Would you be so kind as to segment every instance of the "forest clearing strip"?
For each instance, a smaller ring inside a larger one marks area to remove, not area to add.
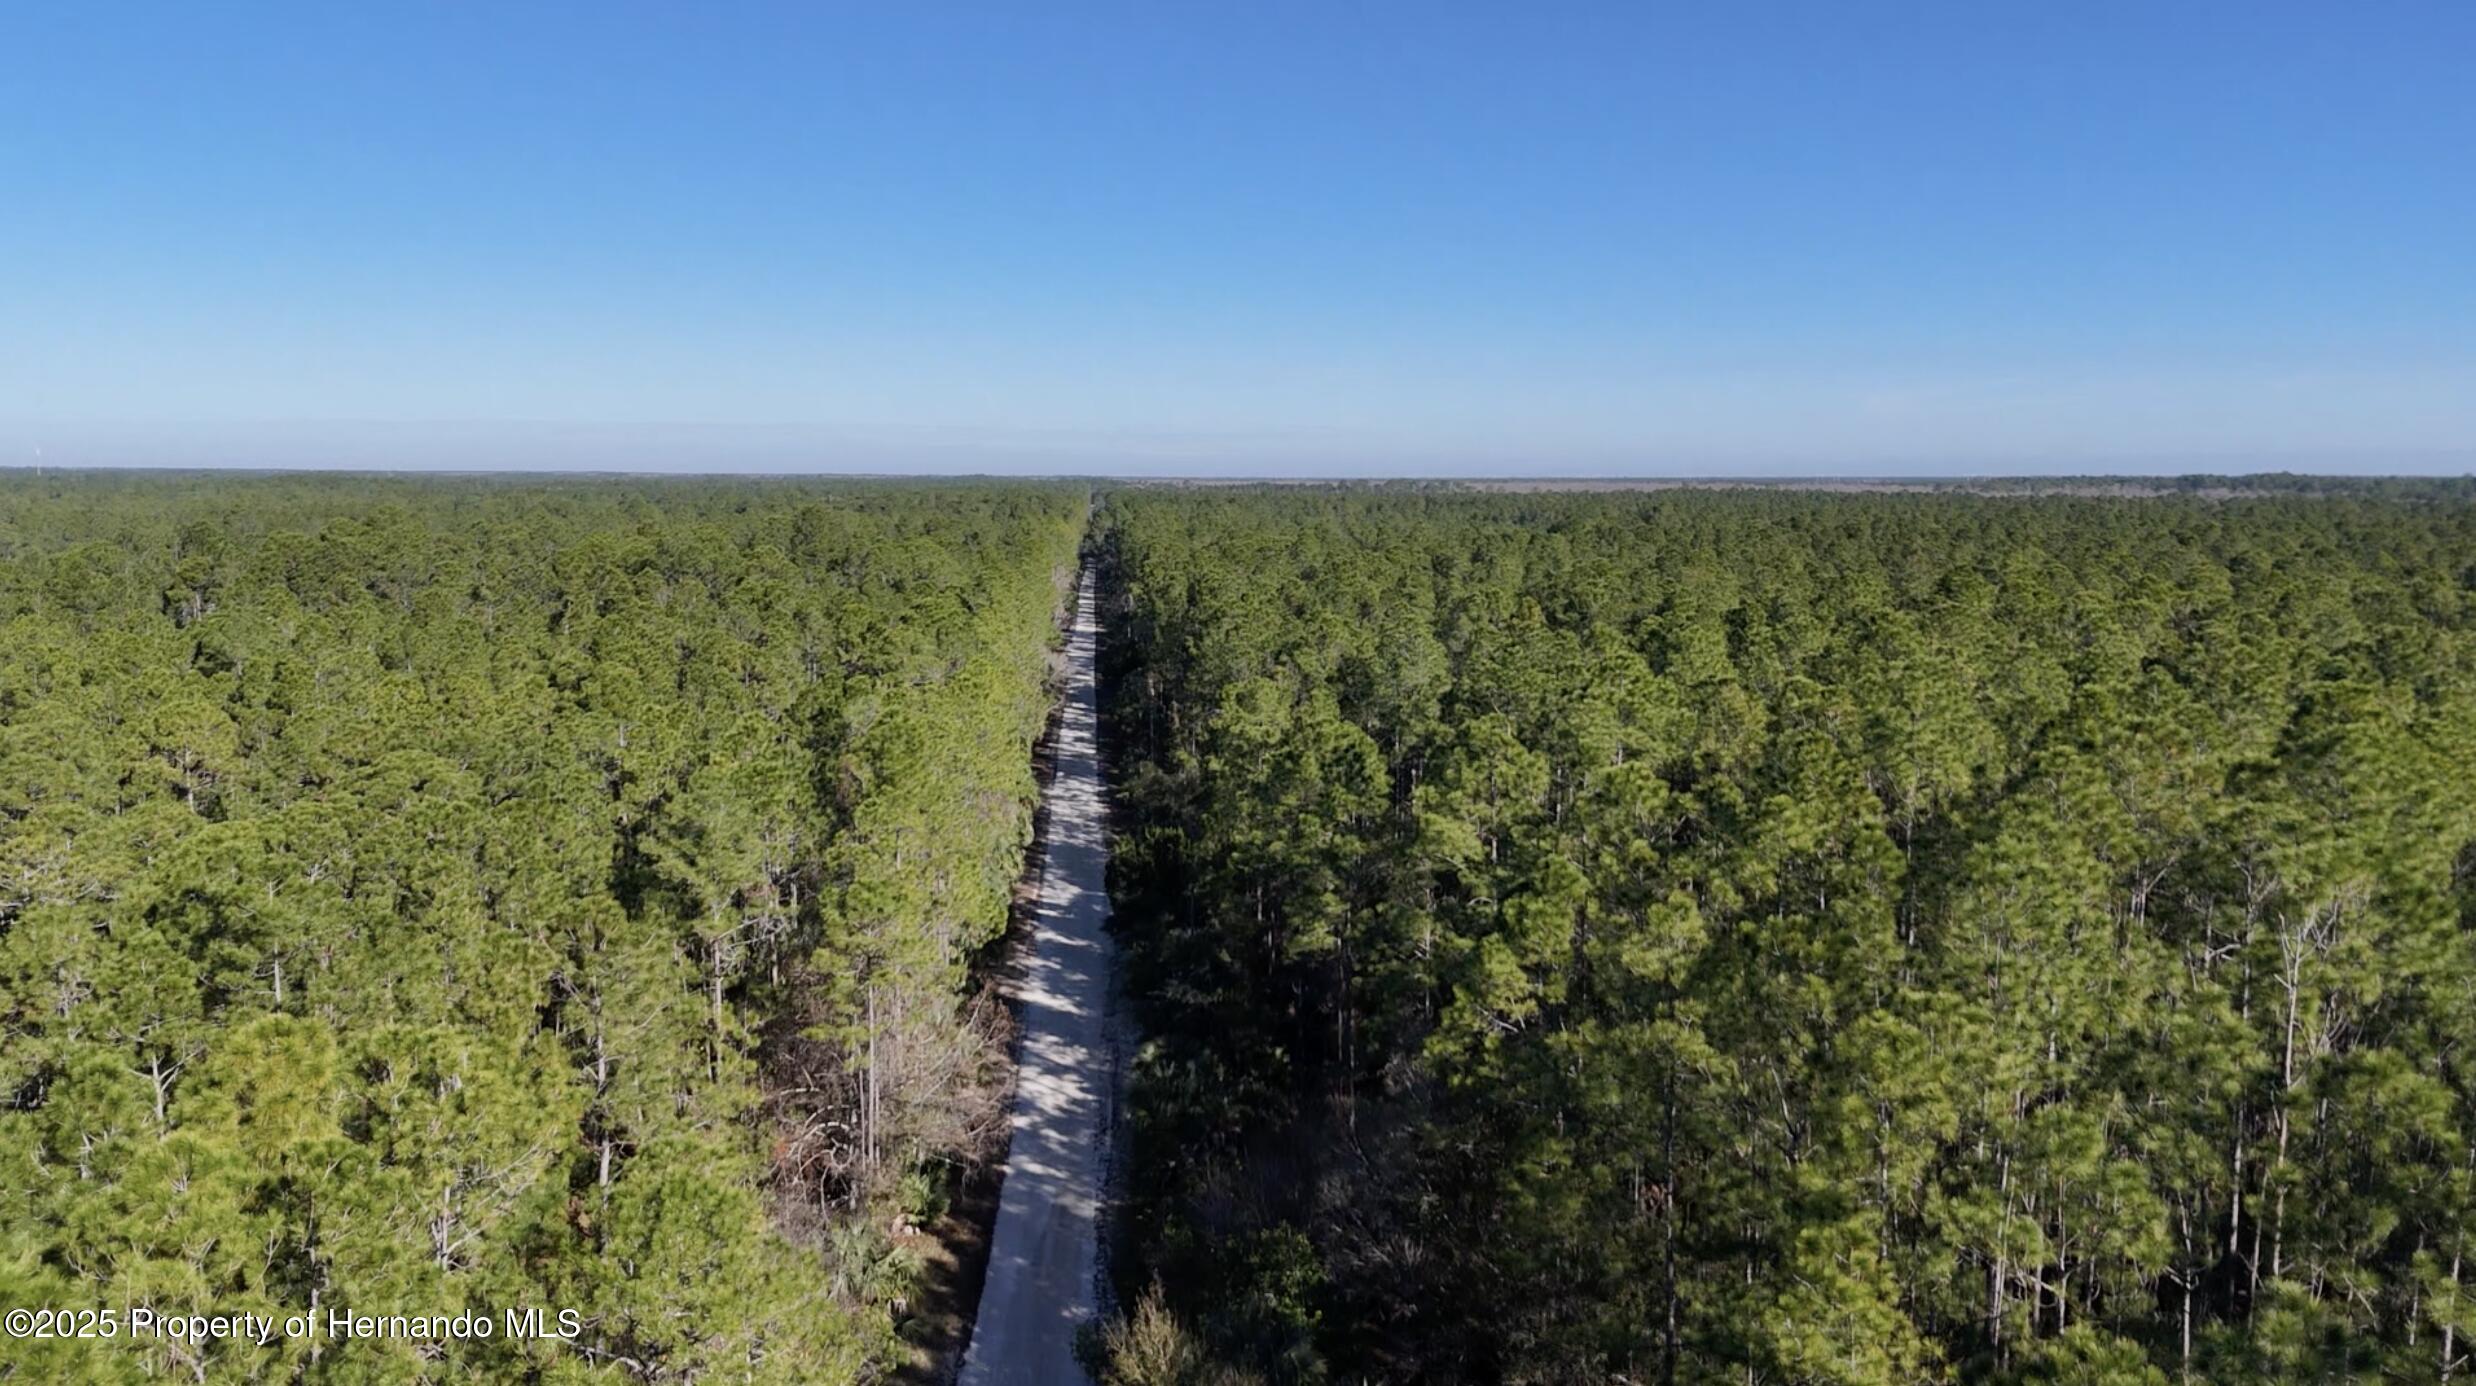
[[[1111,943],[1106,930],[1106,804],[1098,766],[1095,601],[1088,571],[1079,593],[1049,806],[1048,847],[1032,944],[1017,981],[1021,1034],[1011,1142],[978,1316],[961,1377],[962,1382],[1080,1383],[1086,1378],[1072,1355],[1076,1330],[1097,1312],[1098,1225],[1116,1073],[1110,1018]]]

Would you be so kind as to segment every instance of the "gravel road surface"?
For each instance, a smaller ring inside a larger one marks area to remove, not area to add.
[[[1019,983],[1021,1043],[1011,1142],[976,1325],[959,1379],[963,1386],[1084,1386],[1089,1380],[1072,1357],[1075,1332],[1096,1313],[1097,1221],[1102,1199],[1116,1069],[1109,1009],[1112,957],[1108,933],[1106,805],[1097,754],[1096,625],[1089,570],[1080,584],[1068,649],[1068,676],[1050,792],[1046,862],[1035,913],[1035,932]]]

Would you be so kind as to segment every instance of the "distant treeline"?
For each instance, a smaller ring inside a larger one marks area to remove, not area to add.
[[[2476,503],[2476,481],[2467,476],[2343,476],[2294,473],[2261,473],[2233,475],[2199,473],[2156,477],[2120,476],[1985,478],[1967,483],[1971,488],[1994,492],[2046,492],[2079,490],[2213,496],[2226,497],[2300,495],[2371,500],[2414,500],[2461,504]]]
[[[580,1312],[576,1342],[0,1342],[0,1379],[841,1381],[875,1377],[902,1353],[891,1310],[909,1275],[886,1230],[995,1119],[999,1027],[962,1004],[967,960],[1000,931],[1026,835],[1053,617],[1083,526],[1085,491],[1065,486],[12,475],[0,477],[0,1307],[149,1306],[164,1314]]]
[[[1103,509],[1111,699],[1119,778],[1118,919],[1144,1021],[1121,1321],[1107,1337],[1112,1382],[1413,1380],[1745,1383],[2434,1381],[2476,1372],[2476,509],[2463,483],[2295,484],[2313,496],[2156,499],[1666,491],[1602,495],[1121,489]]]

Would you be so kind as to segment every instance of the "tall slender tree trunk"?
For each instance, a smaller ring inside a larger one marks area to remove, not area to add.
[[[2180,1378],[2188,1383],[2191,1377],[2192,1349],[2192,1318],[2195,1270],[2191,1212],[2188,1207],[2180,1213],[2179,1220],[2184,1251],[2183,1264],[2177,1275],[2181,1294],[2180,1317]]]
[[[1663,1178],[1667,1186],[1663,1210],[1663,1272],[1665,1281],[1662,1374],[1663,1386],[1674,1386],[1680,1353],[1680,1299],[1676,1251],[1680,1185],[1675,1152],[1677,1107],[1675,1064],[1672,1057],[1668,1066],[1663,1096],[1662,1137]]]
[[[1989,1265],[1989,1296],[1988,1319],[1990,1336],[1999,1364],[2006,1359],[2003,1341],[2003,1318],[2006,1305],[2005,1292],[2008,1269],[2008,1242],[2011,1208],[2009,1192],[2010,1161],[2008,1150],[1999,1158],[1999,1195],[2003,1204],[2003,1221],[1995,1254]]]
[[[2282,980],[2286,993],[2282,1055],[2280,1103],[2277,1114],[2277,1139],[2272,1177],[2278,1184],[2270,1217],[2271,1273],[2273,1280],[2283,1273],[2283,1228],[2286,1191],[2282,1177],[2288,1161],[2292,1121],[2287,1102],[2295,1087],[2295,1053],[2299,1020],[2300,972],[2301,965],[2300,944],[2290,942],[2287,971]],[[2259,1269],[2256,1263],[2254,1277],[2257,1292]]]
[[[2244,1110],[2239,1103],[2233,1123],[2230,1208],[2227,1254],[2231,1256],[2240,1254],[2240,1241],[2243,1223],[2244,1163]]]
[[[155,1122],[159,1128],[165,1125],[167,1118],[167,1109],[169,1078],[165,1072],[162,1057],[158,1054],[150,1060],[150,1074],[153,1086],[153,1106]]]
[[[876,1016],[876,992],[872,982],[867,989],[865,1002],[867,1037],[866,1061],[863,1077],[861,1125],[862,1130],[860,1160],[863,1174],[873,1174],[877,1162],[879,1091],[880,1076],[878,1059],[879,1037]],[[854,1200],[856,1206],[857,1194],[855,1189]]]
[[[609,1059],[606,1030],[597,1019],[594,1041],[595,1049],[595,1090],[597,1108],[605,1101],[609,1083]],[[610,1186],[613,1147],[615,1143],[609,1129],[609,1113],[604,1109],[601,1122],[603,1128],[597,1136],[597,1185],[606,1195]]]
[[[724,1038],[723,1015],[724,945],[725,934],[717,933],[709,945],[709,1065],[711,1078],[718,1082],[720,1078],[720,1060]]]
[[[2452,1290],[2451,1316],[2444,1321],[2440,1350],[2439,1380],[2446,1384],[2452,1379],[2455,1367],[2454,1355],[2457,1302],[2462,1266],[2464,1235],[2462,1230],[2460,1247],[2454,1249],[2451,1265],[2450,1282]]]

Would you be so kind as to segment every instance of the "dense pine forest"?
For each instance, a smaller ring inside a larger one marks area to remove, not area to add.
[[[967,963],[1002,930],[1034,796],[1030,751],[1047,712],[1046,664],[1087,507],[1081,486],[44,476],[0,480],[0,1307],[150,1305],[165,1313],[579,1311],[576,1340],[0,1344],[0,1380],[833,1381],[876,1378],[904,1352],[893,1322],[910,1279],[890,1231],[1001,1118],[1003,1017],[967,997]]]
[[[1483,494],[1432,488],[1113,488],[1088,528],[1101,568],[1122,982],[1142,1024],[1113,1266],[1124,1311],[1093,1343],[1106,1382],[2160,1383],[2476,1381],[2476,493],[2462,484],[2289,483],[2112,494],[1812,493],[1785,489]],[[0,1307],[146,1304],[166,1313],[577,1311],[573,1340],[5,1342],[0,1380],[874,1381],[919,1358],[901,1325],[920,1282],[904,1235],[1001,1136],[1007,1020],[975,983],[1024,858],[1058,611],[1087,531],[1088,490],[1072,485],[19,475],[0,483]]]
[[[1144,1021],[1118,1323],[1102,1345],[1111,1382],[2423,1382],[2476,1377],[2476,526],[2465,484],[2132,498],[1670,491],[1608,496],[1304,489],[1116,491],[1103,514],[1119,803],[1118,920]]]

